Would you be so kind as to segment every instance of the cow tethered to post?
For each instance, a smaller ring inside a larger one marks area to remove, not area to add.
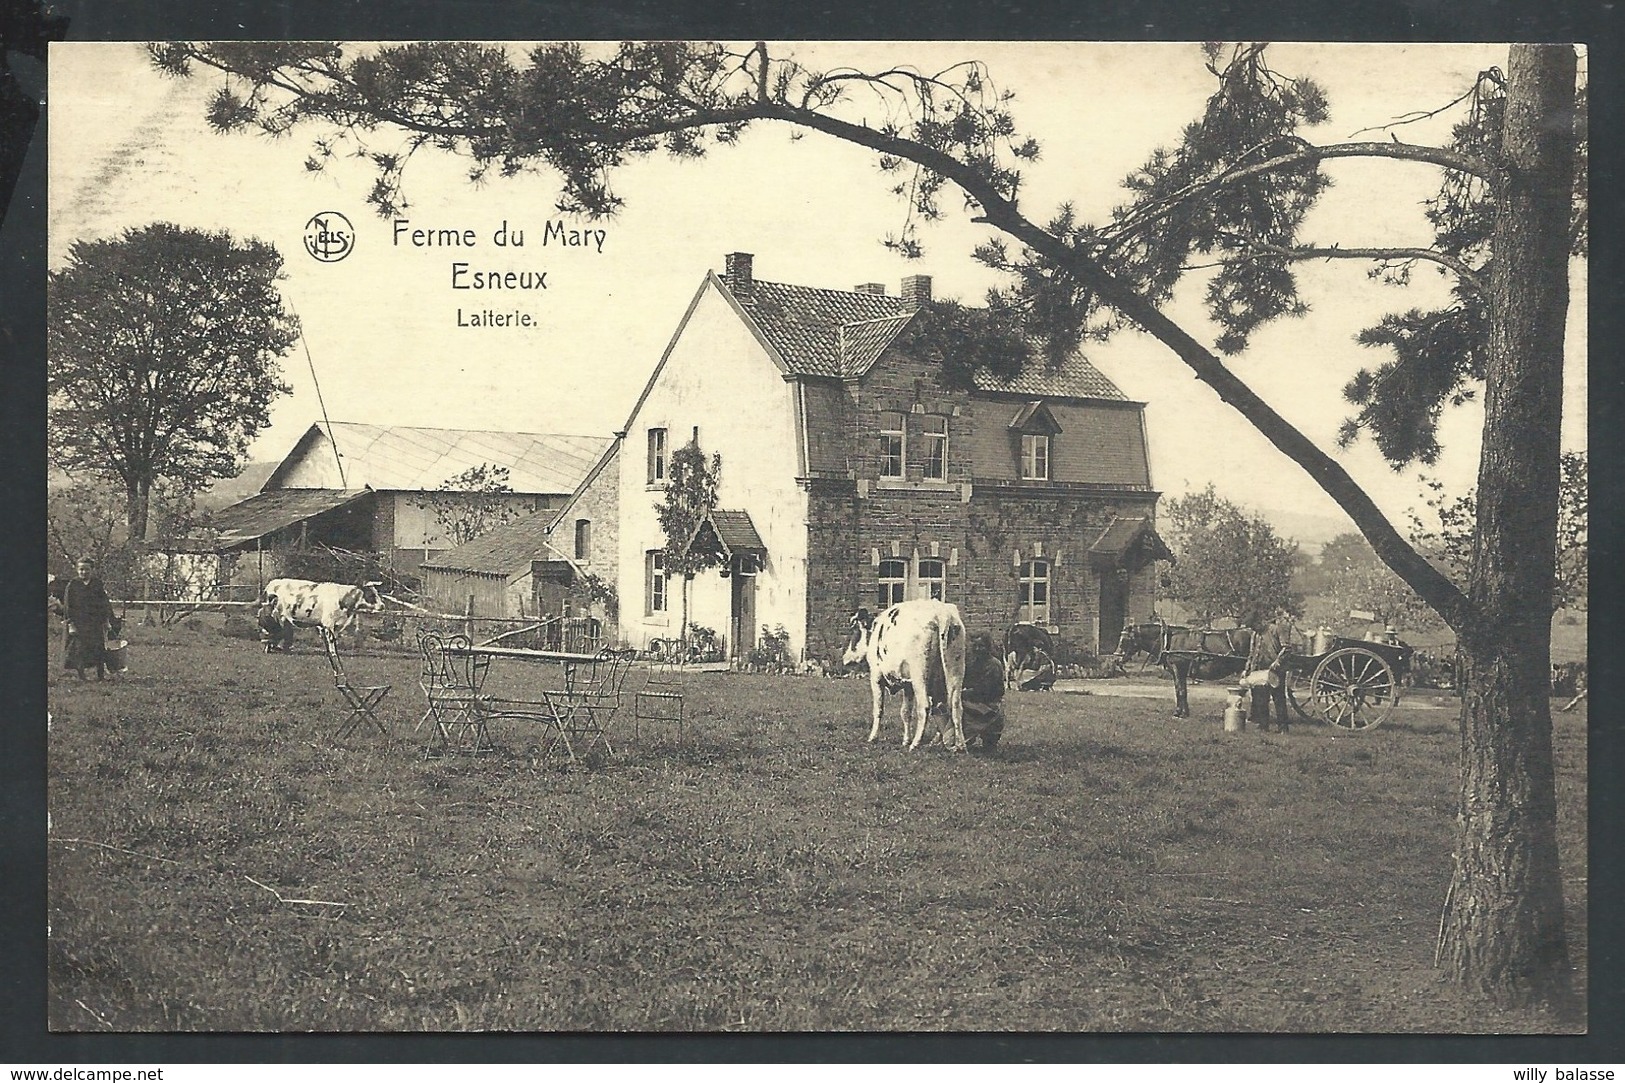
[[[384,608],[378,592],[379,582],[366,582],[358,585],[280,578],[266,583],[258,617],[266,652],[291,650],[295,628],[299,626],[318,627],[324,637],[338,637],[358,624],[360,611],[377,612]]]

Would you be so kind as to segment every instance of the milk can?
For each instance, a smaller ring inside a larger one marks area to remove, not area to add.
[[[1236,686],[1228,689],[1229,700],[1223,714],[1223,727],[1226,732],[1238,732],[1244,729],[1246,717],[1242,702],[1247,691],[1242,687]]]

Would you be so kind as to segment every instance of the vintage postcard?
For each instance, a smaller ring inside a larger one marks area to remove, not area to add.
[[[769,1032],[1584,1033],[1587,1028],[1586,51],[1569,46],[896,41],[556,43],[434,42],[58,42],[49,49],[49,1025],[57,1032]]]

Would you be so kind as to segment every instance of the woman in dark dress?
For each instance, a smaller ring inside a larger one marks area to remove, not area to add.
[[[106,667],[105,647],[108,629],[113,613],[111,601],[100,578],[96,574],[95,563],[86,557],[76,564],[75,576],[63,585],[61,600],[64,622],[64,669],[75,669],[80,680],[84,680],[86,667],[95,666],[98,679],[105,679]]]

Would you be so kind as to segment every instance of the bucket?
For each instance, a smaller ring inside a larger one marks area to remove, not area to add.
[[[123,673],[128,667],[127,646],[127,641],[120,639],[118,640],[110,640],[105,644],[104,655],[105,666],[108,670],[115,673]]]
[[[1224,732],[1239,732],[1245,728],[1245,713],[1240,707],[1228,707],[1224,710],[1223,721]]]

